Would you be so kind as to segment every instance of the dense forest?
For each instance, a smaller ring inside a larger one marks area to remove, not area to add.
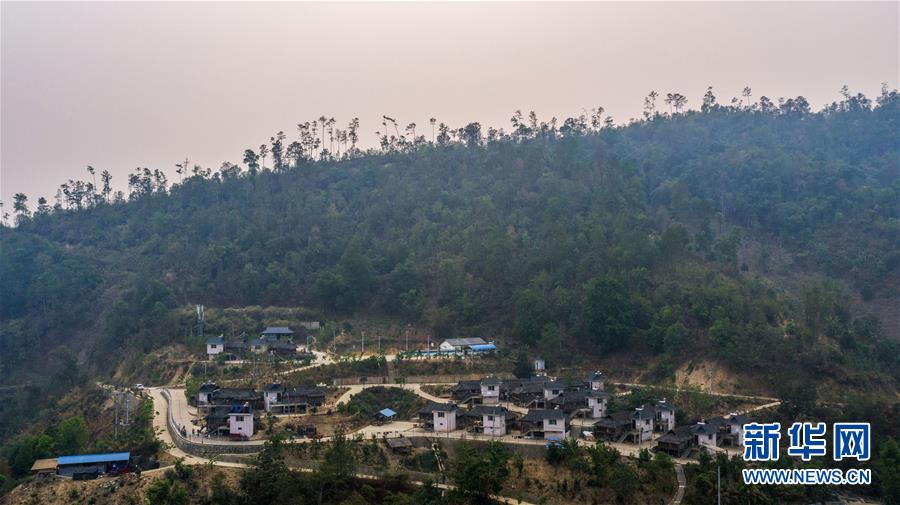
[[[322,319],[375,315],[430,328],[435,337],[479,335],[526,347],[562,364],[624,351],[656,358],[660,379],[696,356],[717,360],[741,375],[762,377],[772,391],[795,381],[826,380],[850,390],[896,392],[900,367],[896,322],[886,318],[896,311],[900,283],[898,132],[900,94],[886,88],[875,100],[843,90],[841,100],[814,112],[804,98],[752,100],[750,88],[728,105],[720,105],[710,88],[698,109],[689,109],[683,94],[648,95],[643,118],[619,126],[598,107],[580,117],[546,121],[516,111],[509,129],[485,128],[475,122],[455,130],[433,119],[423,135],[385,116],[378,149],[358,149],[358,119],[342,130],[326,117],[298,125],[297,141],[280,132],[259,148],[247,149],[241,165],[225,162],[218,171],[179,162],[175,184],[159,169],[138,168],[128,179],[128,192],[113,191],[110,173],[88,168],[88,179],[63,183],[53,203],[19,194],[0,232],[0,373],[4,384],[25,384],[0,410],[0,440],[17,432],[23,404],[56,395],[91,377],[108,377],[121,357],[179,340],[184,333],[183,307],[200,302],[210,307],[303,306],[320,312]]]

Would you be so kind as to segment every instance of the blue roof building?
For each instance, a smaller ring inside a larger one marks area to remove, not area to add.
[[[130,452],[121,452],[117,453],[111,453],[78,455],[62,456],[58,458],[57,465],[59,475],[72,476],[76,474],[103,474],[125,468],[129,465],[130,457]]]

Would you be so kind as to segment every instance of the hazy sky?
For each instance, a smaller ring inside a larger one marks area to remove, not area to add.
[[[295,137],[297,123],[328,115],[343,125],[353,116],[361,117],[363,140],[371,144],[383,113],[424,127],[431,115],[455,127],[471,120],[506,128],[512,111],[535,109],[541,117],[577,115],[583,109],[603,105],[619,122],[640,115],[643,97],[651,90],[683,92],[695,107],[709,84],[724,103],[751,84],[755,96],[806,96],[815,107],[836,99],[843,84],[873,96],[885,80],[894,88],[898,83],[898,2],[872,3],[466,3],[462,4],[370,3],[1,3],[0,8],[0,84],[2,120],[0,139],[0,199],[11,204],[11,194],[25,191],[33,207],[40,194],[52,201],[57,186],[69,178],[87,178],[86,164],[112,171],[116,187],[123,188],[126,174],[138,166],[164,169],[174,181],[174,163],[184,159],[217,169],[224,160],[239,162],[244,148],[257,146],[280,129]]]

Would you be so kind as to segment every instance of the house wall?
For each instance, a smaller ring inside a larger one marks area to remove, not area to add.
[[[278,392],[274,392],[266,391],[264,395],[264,405],[267,412],[271,411],[272,404],[277,403]]]
[[[744,436],[744,431],[743,426],[735,425],[730,425],[731,433],[735,435],[738,446],[743,446]]]
[[[203,392],[199,392],[198,395],[198,404],[205,404],[209,403],[209,394],[211,393]]]
[[[598,419],[604,417],[607,409],[606,400],[604,399],[593,398],[589,397],[587,400],[589,406],[592,410],[591,414],[593,418]]]
[[[447,432],[456,430],[456,412],[449,412],[435,411],[433,414],[434,432]]]
[[[547,439],[564,438],[566,430],[565,427],[565,420],[544,419],[543,422],[544,437]],[[554,422],[555,420],[555,424],[550,424]]]
[[[593,380],[591,381],[590,382],[590,387],[591,389],[596,391],[603,390],[604,388],[604,381],[602,380]]]
[[[640,442],[649,441],[652,437],[653,431],[653,424],[652,419],[645,419],[643,420],[635,420],[634,430],[639,431]]]
[[[705,435],[701,434],[697,434],[697,441],[698,445],[713,448],[717,447],[717,435],[714,433]]]
[[[103,474],[107,472],[107,463],[93,463],[89,464],[82,464],[64,465],[58,466],[57,475],[70,476],[76,473],[96,473]],[[127,465],[127,462],[122,463]]]
[[[489,415],[485,414],[483,417],[483,422],[484,434],[495,436],[502,436],[506,434],[506,427],[505,416],[497,415]]]
[[[562,391],[561,389],[551,389],[545,388],[544,391],[544,399],[549,400],[550,400],[559,396]]]
[[[499,404],[499,385],[493,384],[491,385],[481,385],[482,404]],[[489,389],[493,387],[493,390]]]
[[[248,437],[252,436],[254,432],[253,413],[233,413],[229,415],[229,433],[232,435],[245,435]]]
[[[210,355],[215,355],[220,353],[223,352],[224,345],[216,344],[207,344],[207,354]]]
[[[661,431],[665,433],[675,428],[675,419],[674,412],[668,411],[660,411],[660,421],[665,424]]]

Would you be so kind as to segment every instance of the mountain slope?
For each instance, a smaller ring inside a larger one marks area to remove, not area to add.
[[[484,139],[475,123],[434,144],[386,141],[387,150],[248,173],[228,164],[212,176],[201,172],[170,188],[152,171],[136,171],[128,201],[94,199],[22,219],[20,226],[0,230],[3,368],[12,382],[66,371],[52,359],[20,366],[60,345],[82,351],[79,357],[94,374],[109,375],[109,361],[179,339],[189,324],[179,309],[195,302],[210,306],[295,305],[317,308],[325,318],[371,314],[429,326],[437,337],[460,333],[494,336],[512,348],[521,343],[563,365],[622,351],[656,357],[658,377],[670,377],[675,368],[691,359],[710,357],[747,376],[761,377],[771,391],[792,380],[827,380],[853,388],[896,390],[899,347],[853,297],[896,308],[898,272],[898,96],[885,93],[875,107],[855,96],[817,113],[789,104],[746,108],[712,106],[615,128],[592,129],[583,118],[567,120],[562,128],[540,123]]]

